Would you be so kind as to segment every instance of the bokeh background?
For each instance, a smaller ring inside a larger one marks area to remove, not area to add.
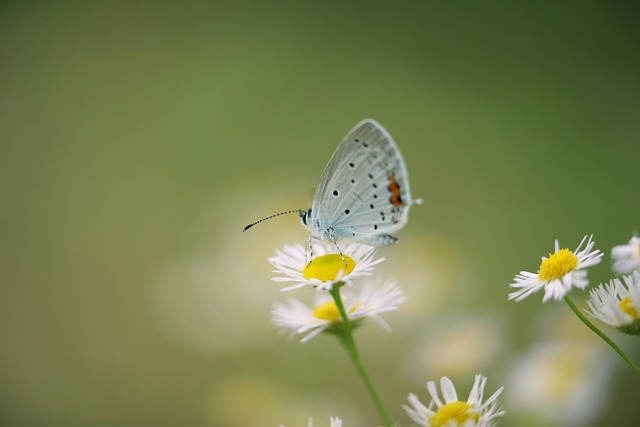
[[[301,426],[313,415],[317,426],[328,425],[328,415],[340,415],[348,426],[375,426],[381,423],[362,385],[335,339],[323,335],[303,344],[280,335],[270,321],[270,306],[290,295],[310,302],[313,291],[301,290],[285,296],[272,280],[267,258],[285,243],[301,242],[307,235],[295,216],[278,218],[242,234],[244,224],[282,210],[307,207],[324,166],[345,133],[362,118],[374,117],[392,132],[406,159],[414,195],[426,201],[414,210],[397,246],[379,251],[386,259],[375,275],[399,281],[409,301],[398,311],[385,317],[395,330],[388,334],[371,322],[356,332],[363,357],[393,417],[404,427],[411,424],[401,407],[410,391],[429,401],[424,382],[449,375],[465,399],[476,372],[488,375],[487,395],[504,384],[502,426],[567,426],[634,425],[640,379],[560,303],[541,304],[541,293],[519,303],[507,302],[508,285],[519,270],[535,271],[557,238],[572,250],[585,234],[593,234],[606,259],[589,272],[593,284],[610,279],[610,247],[626,242],[639,227],[640,53],[639,7],[633,1],[535,2],[426,1],[422,2],[144,2],[2,2],[0,13],[0,426]],[[612,332],[616,340],[638,362],[639,342]],[[582,306],[587,293],[573,291],[574,299]]]

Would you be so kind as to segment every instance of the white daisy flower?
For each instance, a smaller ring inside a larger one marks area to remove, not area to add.
[[[498,405],[497,399],[503,390],[503,386],[499,388],[493,395],[483,402],[484,390],[487,378],[481,375],[476,375],[474,384],[466,402],[459,401],[452,381],[447,377],[441,377],[440,386],[444,403],[440,398],[434,381],[427,382],[427,387],[432,400],[428,407],[424,405],[415,394],[410,393],[408,399],[411,406],[403,405],[403,407],[413,421],[424,427],[490,427],[496,425],[493,420],[505,414]]]
[[[320,293],[315,295],[315,300],[312,307],[296,299],[291,299],[284,303],[276,303],[272,311],[272,321],[278,328],[290,332],[294,335],[304,335],[301,342],[305,342],[323,332],[338,333],[342,331],[342,320],[337,307],[331,296],[325,293]],[[364,287],[357,295],[346,289],[342,296],[344,308],[354,328],[367,318],[373,318],[384,330],[391,331],[389,325],[381,318],[380,314],[396,310],[405,300],[401,290],[393,281]]]
[[[633,236],[627,244],[619,245],[612,248],[611,255],[613,262],[612,270],[617,274],[628,274],[636,270],[640,270],[640,237]]]
[[[587,312],[590,316],[612,327],[616,328],[622,332],[633,335],[640,335],[640,318],[639,314],[640,306],[640,271],[634,271],[633,275],[623,276],[624,285],[619,278],[612,279],[608,284],[600,284],[600,287],[590,290],[590,298],[586,301],[589,308]]]
[[[357,244],[351,244],[342,248],[342,257],[337,251],[335,245],[331,245],[321,242],[314,244],[314,257],[312,261],[305,264],[306,260],[306,251],[304,246],[299,243],[295,245],[285,245],[282,251],[276,249],[276,256],[269,258],[269,262],[276,268],[273,272],[284,275],[272,278],[273,281],[282,282],[293,282],[297,284],[281,289],[285,291],[307,286],[323,290],[330,290],[336,282],[342,282],[349,285],[353,279],[359,276],[372,274],[373,267],[382,262],[384,258],[374,259],[376,248]]]
[[[601,251],[593,249],[594,244],[591,236],[585,236],[574,252],[566,248],[560,249],[558,240],[555,241],[555,253],[543,258],[537,274],[523,271],[516,275],[514,281],[510,287],[519,289],[509,294],[509,300],[520,301],[544,287],[545,292],[543,303],[551,299],[560,300],[574,287],[584,289],[588,284],[586,268],[600,263],[603,255]],[[586,240],[586,246],[582,251],[581,248]]]

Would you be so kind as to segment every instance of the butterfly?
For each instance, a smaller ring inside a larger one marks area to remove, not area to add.
[[[260,222],[280,215],[298,212],[303,224],[311,234],[309,238],[331,241],[337,246],[340,241],[355,242],[376,247],[381,247],[394,244],[399,240],[391,234],[400,229],[407,223],[409,210],[412,205],[423,203],[420,199],[412,200],[408,175],[404,160],[393,138],[385,128],[373,119],[364,119],[349,131],[330,159],[322,175],[311,206],[308,210],[301,209],[283,212],[263,219],[246,226],[243,231]]]

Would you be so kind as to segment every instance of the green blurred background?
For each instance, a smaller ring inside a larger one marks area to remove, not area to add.
[[[639,227],[640,31],[637,2],[462,2],[276,2],[3,2],[0,6],[0,426],[301,426],[313,415],[317,426],[328,425],[329,414],[343,417],[346,427],[379,425],[380,421],[357,376],[334,339],[322,335],[303,345],[280,335],[269,320],[271,304],[288,296],[311,300],[311,290],[282,295],[266,259],[284,244],[300,242],[307,236],[296,217],[282,217],[242,234],[245,223],[285,209],[306,208],[325,164],[344,134],[363,117],[376,118],[393,134],[406,159],[414,194],[426,203],[413,209],[398,246],[379,251],[387,260],[375,274],[398,280],[409,300],[400,310],[385,317],[395,330],[390,334],[369,323],[356,333],[363,357],[393,417],[404,427],[411,424],[401,407],[410,391],[429,402],[424,383],[448,374],[465,399],[476,372],[489,375],[487,394],[506,384],[502,402],[508,413],[500,426],[631,425],[637,421],[638,377],[575,319],[562,303],[541,304],[541,293],[519,303],[507,302],[508,285],[518,270],[536,271],[540,257],[552,250],[555,237],[572,250],[585,234],[593,234],[606,259],[589,273],[593,283],[610,279],[610,247],[626,242]],[[612,335],[638,362],[640,351],[637,339]],[[587,294],[574,290],[574,299],[581,305]]]

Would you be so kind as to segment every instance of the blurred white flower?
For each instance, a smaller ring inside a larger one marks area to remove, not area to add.
[[[511,371],[508,383],[509,394],[505,397],[506,403],[510,410],[510,415],[534,420],[540,425],[570,427],[584,427],[596,424],[597,417],[606,406],[611,394],[607,389],[612,370],[611,359],[607,357],[607,349],[599,343],[579,342],[564,338],[560,340],[543,342],[519,360]]]
[[[616,278],[612,279],[608,284],[602,284],[598,287],[590,291],[590,298],[586,301],[589,308],[587,313],[591,316],[612,327],[616,328],[622,332],[633,335],[640,335],[640,319],[639,315],[640,303],[640,271],[635,271],[632,275],[623,277],[624,284],[620,279]]]
[[[487,378],[481,375],[476,375],[474,384],[466,402],[458,400],[455,388],[451,380],[447,377],[442,377],[440,381],[440,388],[444,402],[440,398],[434,381],[427,382],[427,388],[432,400],[428,407],[424,405],[415,394],[410,393],[408,399],[410,406],[403,405],[403,407],[413,421],[424,427],[490,427],[495,425],[494,420],[505,413],[498,405],[497,399],[503,390],[502,386],[490,397],[483,402],[484,390]]]
[[[603,254],[598,250],[593,250],[592,236],[585,236],[574,252],[566,248],[560,249],[558,240],[555,241],[555,252],[547,257],[543,257],[537,274],[523,271],[516,275],[514,281],[510,287],[519,289],[509,294],[509,300],[513,299],[520,301],[544,287],[545,292],[543,303],[551,299],[560,300],[574,287],[584,289],[588,284],[586,268],[599,263]],[[582,251],[581,248],[586,240],[586,246]]]
[[[316,294],[313,306],[309,306],[296,299],[290,299],[284,303],[276,303],[272,311],[272,321],[279,328],[295,335],[304,335],[301,341],[306,342],[322,332],[339,332],[342,328],[342,320],[337,307],[331,296],[326,293]],[[396,310],[405,300],[401,290],[393,281],[364,287],[356,294],[345,288],[342,295],[344,307],[349,319],[354,327],[359,325],[364,319],[371,318],[378,322],[383,329],[390,330],[389,326],[379,315],[383,313]]]
[[[273,272],[282,275],[274,277],[272,281],[283,282],[292,282],[296,284],[282,289],[286,291],[306,286],[326,290],[330,290],[336,282],[345,282],[348,286],[355,277],[371,274],[374,266],[382,262],[384,258],[374,259],[376,248],[357,244],[350,244],[342,248],[342,256],[336,252],[336,246],[322,242],[318,242],[313,244],[314,256],[312,262],[307,262],[307,252],[304,246],[299,243],[295,245],[285,245],[282,250],[276,250],[276,256],[269,258],[269,262],[276,268]]]
[[[425,331],[415,342],[414,347],[405,353],[403,368],[408,378],[415,378],[415,366],[425,367],[420,376],[430,376],[445,373],[450,376],[462,376],[471,375],[489,364],[499,356],[505,345],[505,330],[506,318],[494,315],[482,316],[478,314],[460,313],[455,312],[428,322],[429,327],[421,328]]]
[[[636,270],[640,269],[640,237],[633,236],[627,244],[619,245],[612,248],[611,255],[613,262],[612,270],[617,274],[628,274]]]
[[[272,191],[250,193],[235,189],[231,198],[222,207],[216,199],[201,207],[190,224],[184,251],[178,250],[173,258],[167,259],[157,271],[153,272],[146,287],[150,316],[165,336],[178,345],[191,351],[210,353],[236,351],[271,341],[272,326],[261,315],[269,310],[278,295],[277,288],[270,286],[256,286],[256,283],[268,283],[270,277],[268,264],[264,263],[265,255],[270,254],[282,239],[292,240],[299,236],[299,225],[275,221],[270,226],[271,231],[258,238],[252,234],[238,238],[242,226],[220,228],[220,223],[230,223],[234,220],[238,221],[238,212],[247,210],[247,199],[270,210],[294,202]],[[253,269],[246,266],[265,266]]]

